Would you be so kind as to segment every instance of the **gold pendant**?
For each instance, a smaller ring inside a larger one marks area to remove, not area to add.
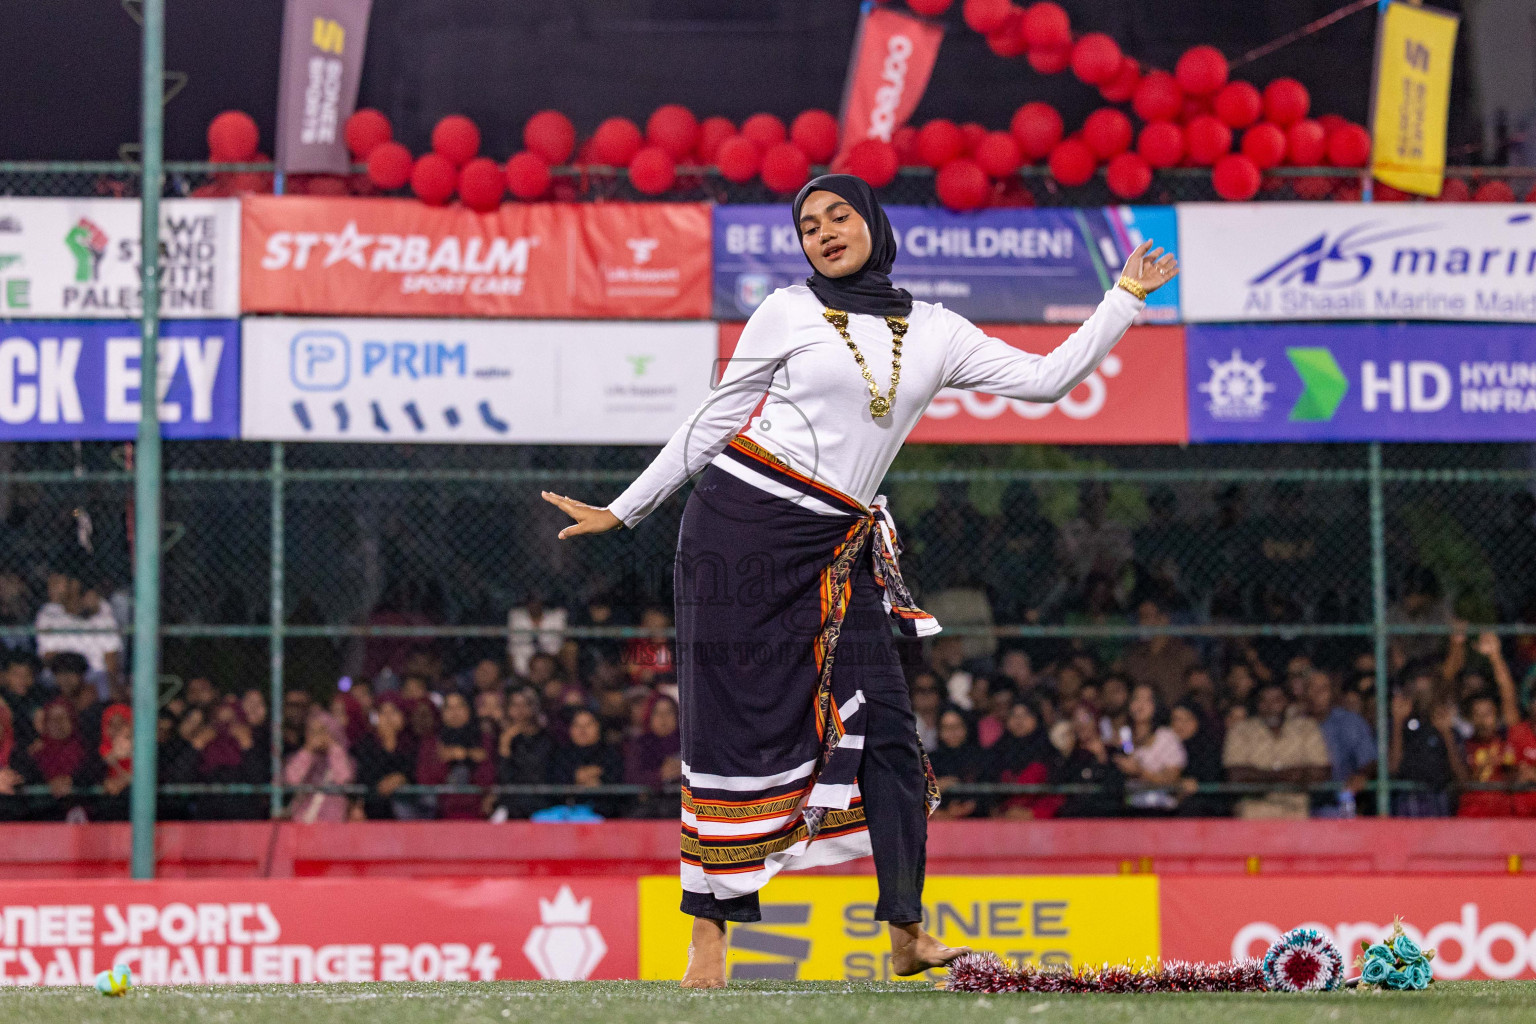
[[[881,418],[887,415],[891,408],[891,403],[886,397],[878,396],[871,399],[869,404],[872,416],[876,418]]]

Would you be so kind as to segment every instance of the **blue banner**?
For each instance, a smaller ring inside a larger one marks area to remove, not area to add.
[[[135,438],[140,411],[140,330],[136,321],[14,321],[0,326],[0,440],[126,440]],[[234,320],[165,320],[158,349],[162,396],[159,409],[163,436],[174,439],[234,438],[239,436],[239,322]]]
[[[1194,441],[1536,441],[1536,333],[1528,327],[1465,324],[1359,323],[1353,324],[1190,325],[1186,330],[1190,439]]]
[[[1177,253],[1176,217],[1173,207],[1003,208],[962,215],[931,207],[887,206],[900,250],[892,279],[920,300],[940,303],[977,322],[1081,322],[1097,307],[1103,292],[1115,283],[1130,252],[1146,237]],[[775,288],[803,282],[810,270],[786,205],[715,205],[713,230],[714,316],[724,320],[744,320]],[[1152,294],[1142,321],[1168,323],[1178,320],[1178,280]]]

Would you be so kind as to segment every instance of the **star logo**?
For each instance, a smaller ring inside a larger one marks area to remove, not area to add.
[[[349,220],[340,233],[324,233],[322,238],[330,248],[323,264],[324,267],[330,267],[342,261],[350,262],[361,269],[366,269],[365,254],[367,248],[374,240],[375,236],[362,234],[357,231],[355,221]]]

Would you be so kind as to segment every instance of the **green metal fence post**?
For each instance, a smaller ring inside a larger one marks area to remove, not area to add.
[[[285,450],[283,441],[273,441],[271,454],[270,565],[270,706],[269,718],[271,779],[273,787],[270,797],[270,817],[279,818],[282,808],[281,779],[283,741],[281,723],[284,694],[284,578],[285,574],[284,529]]]
[[[1368,484],[1371,546],[1372,592],[1376,707],[1375,724],[1378,759],[1375,786],[1377,797],[1377,815],[1390,816],[1389,712],[1386,575],[1386,563],[1382,482],[1382,453],[1380,441],[1369,445]]]
[[[141,91],[141,264],[143,309],[141,321],[140,414],[135,452],[134,613],[132,680],[133,722],[133,768],[130,802],[132,840],[131,873],[134,879],[151,879],[155,874],[156,756],[160,625],[161,469],[157,351],[159,316],[158,239],[162,168],[164,17],[164,0],[143,0]]]

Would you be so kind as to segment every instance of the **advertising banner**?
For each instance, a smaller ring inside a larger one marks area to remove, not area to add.
[[[89,881],[0,883],[0,986],[90,985],[96,972],[126,963],[138,985],[189,985],[397,981],[563,980],[633,978],[638,971],[635,884],[634,878],[534,878],[455,880],[390,879],[385,899],[376,880],[196,880],[153,882]]]
[[[627,322],[289,319],[249,318],[244,321],[241,436],[247,439],[448,443],[664,443],[707,394],[717,347],[713,323],[631,323]]]
[[[1179,204],[1177,208],[1184,321],[1363,320],[1386,319],[1536,322],[1536,244],[1530,207],[1512,204],[1289,203],[1233,204]]]
[[[940,940],[1046,966],[1142,960],[1159,952],[1158,879],[1145,876],[929,876],[924,887],[924,927]],[[885,923],[874,919],[878,885],[872,876],[779,876],[763,894],[761,923],[731,925],[728,966],[731,979],[890,981],[890,943]],[[692,919],[678,911],[679,887],[677,876],[653,876],[640,879],[640,979],[673,979],[682,977]]]
[[[932,72],[943,37],[943,26],[901,11],[866,3],[862,10],[845,85],[839,139],[842,154],[859,142],[872,139],[890,142],[895,131],[906,123],[921,99]]]
[[[0,318],[134,318],[142,313],[140,261],[140,204],[134,199],[0,198]],[[161,315],[170,318],[232,318],[239,315],[239,201],[214,199],[167,199],[161,206],[160,267]]]
[[[1450,92],[1458,18],[1454,14],[1414,4],[1394,2],[1383,5],[1378,34],[1371,123],[1373,130],[1372,174],[1376,179],[1408,192],[1438,197],[1443,185]]]
[[[0,441],[39,440],[132,440],[136,435],[140,409],[140,331],[137,322],[17,321],[0,325]],[[185,321],[164,322],[159,344],[160,415],[163,437],[179,439],[237,438],[239,422],[239,321]]]
[[[1244,956],[1257,957],[1286,930],[1304,925],[1332,937],[1349,963],[1359,953],[1361,940],[1375,942],[1392,933],[1392,917],[1402,915],[1406,932],[1423,947],[1438,951],[1432,966],[1436,980],[1536,978],[1536,878],[1483,875],[1304,877],[1162,877],[1162,956],[1166,959],[1215,961]]]
[[[1529,441],[1536,437],[1536,335],[1529,328],[1495,325],[1403,324],[1340,324],[1336,325],[1192,325],[1186,329],[1190,440],[1195,441]]]
[[[1078,322],[1087,318],[1117,279],[1129,253],[1147,237],[1178,253],[1176,219],[1172,207],[1012,208],[961,214],[929,207],[887,206],[900,251],[892,278],[919,300],[940,303],[977,322]],[[714,206],[714,315],[726,321],[747,317],[776,288],[804,282],[811,271],[785,205],[730,205]],[[1149,297],[1143,322],[1175,322],[1178,318],[1178,278]]]
[[[354,112],[361,75],[372,0],[287,0],[284,13],[276,142],[276,166],[287,173],[349,173],[351,157],[342,134],[346,122]]]
[[[704,204],[632,203],[576,204],[508,204],[483,215],[460,207],[432,207],[415,200],[253,196],[243,200],[245,241],[242,260],[244,307],[248,312],[386,316],[580,317],[634,319],[695,319],[709,316],[709,207]]]
[[[1183,327],[1136,326],[1074,391],[1055,404],[1034,403],[976,392],[947,389],[940,392],[907,439],[911,443],[1072,444],[1183,444],[1189,440],[1186,412]],[[1059,345],[1071,332],[1067,326],[1013,325],[983,325],[987,333],[1025,351],[1044,355]],[[720,324],[720,356],[727,360],[733,351],[745,324]]]

